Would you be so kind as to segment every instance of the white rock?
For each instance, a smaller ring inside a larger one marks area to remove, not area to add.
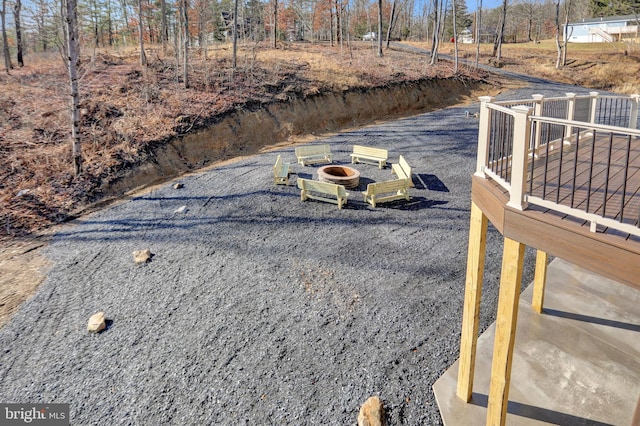
[[[105,316],[104,312],[98,312],[90,317],[87,327],[87,331],[94,333],[98,333],[106,328]]]
[[[150,249],[147,249],[143,250],[138,250],[133,252],[133,254],[134,260],[136,264],[141,264],[149,262],[152,256]]]

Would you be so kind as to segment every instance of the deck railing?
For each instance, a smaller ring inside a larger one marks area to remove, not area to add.
[[[481,103],[478,158],[476,175],[493,179],[509,192],[509,206],[521,210],[532,204],[590,222],[592,231],[596,230],[598,224],[630,234],[640,236],[640,194],[636,192],[640,183],[640,129],[638,111],[640,103],[640,95],[622,96],[602,96],[593,91],[589,96],[580,96],[570,93],[563,97],[549,98],[536,94],[529,100],[494,102],[492,97],[480,97]]]

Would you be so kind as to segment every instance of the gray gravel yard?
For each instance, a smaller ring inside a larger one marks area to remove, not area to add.
[[[354,165],[362,174],[360,189],[352,190],[346,209],[315,201],[300,202],[296,177],[315,177],[317,166],[296,166],[293,146],[235,161],[178,179],[185,187],[176,190],[171,183],[79,219],[61,229],[45,251],[52,265],[41,288],[0,331],[0,402],[70,403],[72,425],[354,425],[360,405],[371,395],[379,395],[387,408],[389,425],[435,425],[442,424],[431,386],[458,357],[465,275],[471,178],[475,166],[478,119],[465,118],[464,111],[477,112],[477,103],[362,128],[316,141],[330,144],[336,163],[347,164],[353,143],[388,149],[393,163],[402,154],[413,168],[415,188],[410,189],[412,200],[383,204],[374,209],[363,203],[360,193],[369,181],[391,179],[391,170],[369,165]],[[490,226],[482,311],[482,330],[494,320],[503,238]],[[295,171],[289,186],[273,186],[272,166],[278,153]],[[527,98],[533,93],[561,94],[573,88],[543,84],[503,95]],[[105,311],[109,328],[97,335],[86,332],[87,319],[97,311]],[[150,263],[136,266],[131,252],[148,247],[154,255]],[[532,280],[533,252],[527,252],[524,286]]]

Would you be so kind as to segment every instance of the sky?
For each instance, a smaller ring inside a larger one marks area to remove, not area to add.
[[[485,9],[493,9],[498,7],[502,5],[503,2],[500,0],[482,0],[483,11]],[[466,0],[467,9],[469,13],[475,12],[477,8],[478,4],[478,0]]]

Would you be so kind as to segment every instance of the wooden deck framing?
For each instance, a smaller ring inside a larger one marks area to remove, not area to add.
[[[597,93],[590,98],[589,123],[573,121],[577,96],[567,93],[566,120],[532,115],[533,111],[543,111],[542,96],[535,97],[536,104],[532,107],[524,103],[514,103],[511,108],[491,103],[491,97],[481,98],[479,141],[477,169],[472,181],[472,209],[457,391],[458,398],[468,402],[472,394],[479,309],[485,251],[487,221],[491,222],[505,238],[486,425],[505,425],[518,311],[518,296],[521,283],[524,249],[529,246],[537,249],[532,308],[535,312],[542,313],[547,262],[549,254],[601,275],[640,290],[640,132],[635,128],[619,128],[595,123],[594,118],[598,103]],[[640,99],[636,94],[627,111],[609,110],[612,115],[627,115],[629,124],[637,124]]]

